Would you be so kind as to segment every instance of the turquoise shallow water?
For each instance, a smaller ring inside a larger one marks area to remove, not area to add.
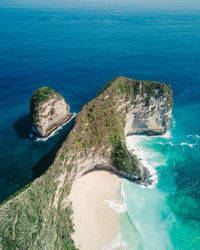
[[[200,136],[197,134],[191,134],[191,130],[187,127],[182,126],[188,126],[188,120],[185,119],[186,114],[196,108],[196,107],[185,107],[184,113],[177,110],[172,120],[172,127],[168,133],[162,137],[144,137],[133,136],[127,138],[127,144],[135,149],[143,163],[148,167],[152,167],[156,171],[152,173],[158,182],[155,187],[143,188],[136,184],[127,181],[123,183],[122,189],[124,194],[123,199],[126,205],[127,212],[120,216],[120,226],[121,240],[127,243],[125,249],[199,249],[200,239],[200,218],[199,214],[200,204],[199,200],[200,196],[200,180],[199,158]],[[135,235],[138,244],[134,245],[133,234]],[[181,134],[179,124],[182,124]],[[191,124],[194,125],[195,118]]]
[[[163,81],[171,84],[174,92],[173,122],[171,130],[171,137],[165,138],[140,138],[137,142],[137,148],[146,164],[156,170],[154,177],[158,184],[152,189],[145,189],[133,183],[125,182],[123,186],[127,212],[120,215],[120,228],[122,240],[126,243],[128,249],[148,249],[152,250],[173,249],[199,249],[200,242],[200,155],[199,147],[200,125],[200,26],[200,16],[198,8],[194,11],[184,9],[168,10],[138,9],[134,7],[100,6],[75,6],[49,7],[18,5],[16,0],[15,6],[0,3],[0,139],[0,197],[1,201],[22,187],[34,176],[40,175],[50,164],[56,151],[50,152],[54,146],[58,146],[65,137],[70,125],[64,128],[46,142],[35,142],[29,139],[29,99],[35,89],[43,85],[47,85],[53,88],[64,96],[71,107],[71,112],[78,112],[84,104],[91,100],[104,85],[111,79],[119,75],[140,79]]]

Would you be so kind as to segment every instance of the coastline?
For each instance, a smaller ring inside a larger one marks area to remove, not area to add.
[[[120,246],[124,247],[126,243],[122,241],[119,230],[119,214],[123,213],[127,210],[121,185],[123,182],[123,178],[113,172],[99,169],[95,171],[91,171],[81,177],[73,184],[71,192],[69,196],[72,206],[74,214],[75,233],[72,234],[72,237],[75,242],[75,245],[81,250],[95,249],[100,250],[116,249]],[[158,137],[169,138],[171,132],[167,131],[164,135],[151,137],[134,135],[126,137],[126,145],[129,151],[136,155],[145,168],[148,174],[146,177],[146,182],[137,184],[142,188],[148,188],[153,189],[156,185],[158,181],[157,171],[155,166],[153,167],[148,164],[144,156],[145,152],[137,143],[145,138],[149,140],[154,137]],[[118,197],[120,192],[120,198]]]
[[[83,250],[93,249],[97,250],[106,249],[105,245],[109,245],[118,237],[118,215],[116,211],[110,206],[108,201],[113,201],[117,200],[117,196],[120,185],[120,178],[117,176],[109,172],[100,170],[98,171],[91,172],[81,177],[73,184],[71,192],[69,198],[72,203],[73,213],[74,211],[74,217],[73,221],[75,226],[75,233],[72,234],[72,237],[75,242],[76,246]]]
[[[164,83],[140,81],[123,77],[117,77],[114,81],[109,82],[97,96],[85,105],[77,115],[72,129],[62,144],[55,157],[55,159],[46,172],[38,178],[23,192],[0,208],[2,213],[2,219],[3,229],[2,234],[6,241],[0,243],[4,248],[15,247],[17,242],[21,248],[31,248],[40,247],[43,243],[47,249],[56,248],[66,248],[75,249],[75,245],[83,250],[96,249],[121,249],[127,243],[123,238],[124,232],[118,224],[118,214],[125,210],[126,205],[117,191],[117,185],[119,178],[115,175],[105,172],[94,172],[90,174],[85,174],[95,168],[99,168],[114,171],[120,175],[133,180],[143,180],[143,168],[136,159],[131,157],[125,144],[125,137],[124,128],[127,121],[126,116],[127,112],[131,113],[135,111],[142,110],[146,120],[156,112],[156,117],[164,121],[167,116],[163,116],[166,112],[159,107],[165,107],[159,103],[160,99],[156,99],[149,92],[148,84],[154,85],[153,92],[155,95],[158,85],[162,90],[167,89],[162,94],[163,99],[169,106],[168,99],[171,100],[172,93],[170,87],[166,87]],[[15,219],[17,215],[21,234],[17,233],[14,242],[11,233],[16,223]],[[147,107],[145,100],[143,97],[141,88],[149,95],[147,100],[152,100],[152,104]],[[30,211],[32,216],[42,227],[38,228],[32,227],[33,223],[30,219]],[[137,89],[139,104],[135,107],[134,97],[135,89]],[[72,211],[74,211],[75,234],[72,236],[73,219],[73,215]],[[78,178],[81,176],[80,180],[86,178],[87,181],[81,183]],[[33,240],[34,235],[40,240]],[[71,209],[70,202],[70,197],[73,204]],[[45,215],[48,208],[48,219]],[[93,177],[98,173],[101,177]],[[40,202],[36,203],[35,196]],[[70,196],[71,186],[72,184],[72,192]],[[150,108],[153,113],[149,113]],[[17,211],[12,208],[17,207]],[[126,101],[130,99],[130,103]]]
[[[138,145],[144,140],[146,140],[150,141],[154,138],[162,138],[167,139],[171,138],[171,132],[172,131],[168,130],[162,135],[149,136],[145,135],[132,135],[126,136],[126,145],[128,150],[135,155],[146,170],[147,172],[144,182],[138,183],[142,188],[148,188],[152,189],[157,185],[158,181],[158,176],[156,168],[159,164],[161,162],[154,162],[153,167],[148,161],[148,157],[152,157],[152,153],[153,154],[155,159],[158,155],[158,153],[149,152],[145,151],[142,145]],[[165,162],[162,163],[165,164]]]
[[[30,134],[30,137],[37,141],[45,141],[49,139],[51,137],[59,130],[64,126],[70,122],[76,115],[76,113],[70,113],[70,115],[66,121],[65,121],[61,124],[55,127],[49,132],[48,133],[46,136],[42,137],[40,137],[32,132],[31,130]]]

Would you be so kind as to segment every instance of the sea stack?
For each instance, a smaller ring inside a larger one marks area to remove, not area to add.
[[[52,88],[44,86],[36,90],[33,94],[30,101],[30,110],[32,133],[36,136],[43,138],[47,137],[48,135],[60,126],[67,122],[71,117],[70,111],[70,107],[69,106],[61,95],[52,89]]]

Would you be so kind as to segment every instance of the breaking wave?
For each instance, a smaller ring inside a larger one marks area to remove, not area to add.
[[[115,212],[120,213],[124,213],[128,210],[127,209],[125,201],[125,193],[123,189],[123,182],[121,182],[120,185],[120,194],[122,199],[111,201],[113,200],[107,200],[103,201],[106,202]]]
[[[190,146],[188,147],[192,148],[197,145],[196,143],[192,144],[193,143],[188,143],[184,142],[179,145],[184,146]]]
[[[144,183],[140,185],[143,188],[154,188],[158,182],[158,175],[156,170],[156,166],[157,167],[161,165],[166,165],[166,163],[163,155],[158,152],[152,150],[154,149],[150,148],[145,148],[143,144],[146,141],[150,142],[149,141],[153,143],[155,138],[169,139],[173,138],[170,130],[163,135],[161,136],[152,136],[152,137],[136,135],[126,137],[126,142],[128,150],[138,157],[138,159],[149,172],[149,176],[147,178],[148,180]],[[162,145],[168,144],[172,146],[174,146],[172,142],[167,141],[165,142],[155,142]]]

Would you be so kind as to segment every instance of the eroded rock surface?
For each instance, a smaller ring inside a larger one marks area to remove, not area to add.
[[[173,100],[172,91],[169,85],[163,83],[146,81],[135,80],[123,77],[118,77],[108,83],[96,97],[83,107],[76,117],[73,128],[70,132],[59,150],[53,163],[46,172],[12,197],[0,207],[0,216],[1,220],[0,235],[0,249],[70,249],[75,250],[76,248],[71,237],[73,230],[72,212],[68,197],[71,187],[75,180],[87,172],[95,169],[107,169],[139,183],[143,182],[148,176],[147,170],[132,153],[127,150],[125,138],[127,134],[140,133],[151,134],[162,134],[170,127],[170,118]],[[39,110],[38,114],[44,116],[48,114],[51,109],[52,99],[59,103],[63,99],[51,92],[45,99],[41,101],[41,110],[47,102],[48,104],[48,112]],[[44,135],[53,127],[49,126],[43,133]],[[49,117],[44,118],[50,123]],[[35,124],[39,121],[34,117]],[[53,126],[58,123],[54,122]],[[39,116],[39,119],[44,119]]]
[[[65,123],[69,120],[71,116],[70,112],[70,108],[69,106],[61,95],[52,89],[48,87],[44,87],[40,88],[34,92],[31,98],[30,108],[30,112],[32,125],[32,133],[37,136],[42,137],[46,137],[53,131],[57,128]]]
[[[169,129],[171,122],[171,116],[173,99],[172,92],[170,86],[163,83],[149,82],[143,82],[139,81],[138,84],[140,90],[135,99],[135,105],[130,108],[127,116],[127,120],[125,130],[126,135],[136,134],[155,135],[161,135],[165,133]],[[146,90],[144,93],[144,88]]]

